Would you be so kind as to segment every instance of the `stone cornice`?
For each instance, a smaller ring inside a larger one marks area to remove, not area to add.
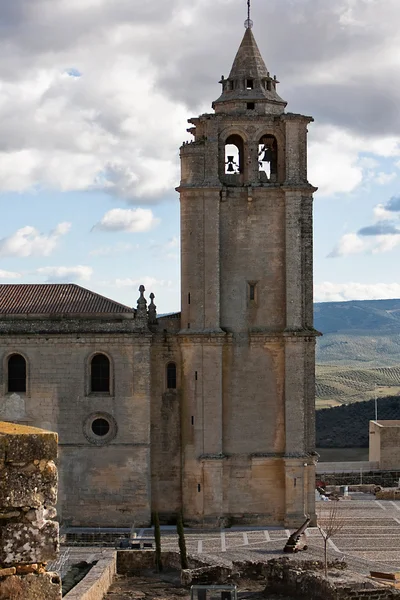
[[[90,335],[97,335],[120,334],[129,335],[137,337],[145,337],[152,338],[152,334],[148,328],[140,327],[135,321],[131,320],[121,321],[110,321],[99,318],[97,319],[86,319],[78,320],[74,319],[46,320],[35,320],[31,319],[21,320],[0,320],[0,336],[9,335],[31,336],[40,335],[69,335],[73,334]]]
[[[229,187],[222,183],[219,185],[211,184],[209,186],[205,180],[203,183],[183,184],[174,189],[180,194],[184,191],[192,191],[203,190],[219,192],[228,187],[231,190],[243,190],[251,188],[254,190],[270,190],[288,192],[305,192],[312,194],[318,191],[318,187],[313,186],[309,183],[292,183],[288,182],[282,183],[266,183],[258,185],[254,182],[246,185]]]
[[[222,453],[218,454],[205,454],[198,456],[198,460],[207,461],[229,460],[229,459],[238,457],[245,458],[255,461],[260,460],[276,459],[296,462],[301,461],[308,464],[314,464],[316,460],[316,457],[314,453],[299,453],[271,452],[265,453],[239,454]]]

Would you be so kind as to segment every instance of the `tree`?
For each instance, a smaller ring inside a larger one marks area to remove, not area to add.
[[[324,541],[324,567],[325,577],[328,577],[327,569],[328,565],[327,550],[328,542],[331,538],[342,530],[346,523],[344,517],[340,514],[339,501],[331,500],[327,507],[325,503],[320,503],[318,514],[318,522],[317,526]]]
[[[161,572],[163,570],[161,556],[161,541],[160,526],[158,512],[154,512],[152,517],[154,528],[154,533],[156,549],[156,555],[155,553],[157,571]]]
[[[179,513],[177,519],[177,530],[179,541],[179,545],[181,565],[181,569],[188,569],[188,563],[186,547],[185,538],[184,532],[183,517],[181,513]]]

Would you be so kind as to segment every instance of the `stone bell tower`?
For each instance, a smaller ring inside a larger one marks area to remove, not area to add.
[[[316,333],[313,328],[312,233],[312,195],[315,190],[307,181],[307,127],[313,118],[285,112],[286,103],[277,93],[277,78],[271,76],[261,56],[249,22],[228,78],[221,77],[222,94],[213,104],[214,113],[189,120],[194,140],[181,146],[181,181],[180,185],[181,217],[182,310],[180,339],[182,355],[182,501],[185,518],[189,521],[212,524],[225,517],[229,522],[295,526],[303,522],[307,514],[314,515],[315,443],[314,426],[314,354]]]

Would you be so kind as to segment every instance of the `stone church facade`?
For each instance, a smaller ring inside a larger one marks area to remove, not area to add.
[[[181,147],[181,313],[157,318],[153,294],[146,300],[143,286],[135,310],[72,284],[0,285],[0,418],[58,431],[60,444],[60,515],[65,524],[95,526],[148,525],[153,510],[166,522],[182,511],[187,522],[213,526],[224,522],[295,526],[314,513],[315,450],[314,421],[314,354],[316,333],[313,327],[312,261],[312,188],[307,179],[307,127],[313,118],[285,112],[286,103],[278,96],[276,77],[270,77],[251,30],[247,28],[228,79],[222,78],[222,94],[213,104],[214,112],[190,120],[193,141]]]

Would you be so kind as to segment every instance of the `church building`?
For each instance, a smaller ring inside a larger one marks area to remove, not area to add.
[[[154,510],[165,524],[182,511],[186,523],[208,526],[243,524],[299,526],[307,515],[314,517],[315,455],[315,332],[313,325],[312,193],[316,190],[307,180],[307,128],[313,118],[284,111],[287,103],[278,95],[276,77],[271,76],[262,58],[249,22],[228,78],[221,77],[222,93],[212,104],[213,112],[189,120],[193,140],[181,146],[181,179],[179,188],[181,211],[181,313],[158,317],[153,297],[141,286],[136,308],[127,307],[74,284],[0,284],[0,419],[58,431],[60,448],[59,515],[66,526],[147,526]]]

